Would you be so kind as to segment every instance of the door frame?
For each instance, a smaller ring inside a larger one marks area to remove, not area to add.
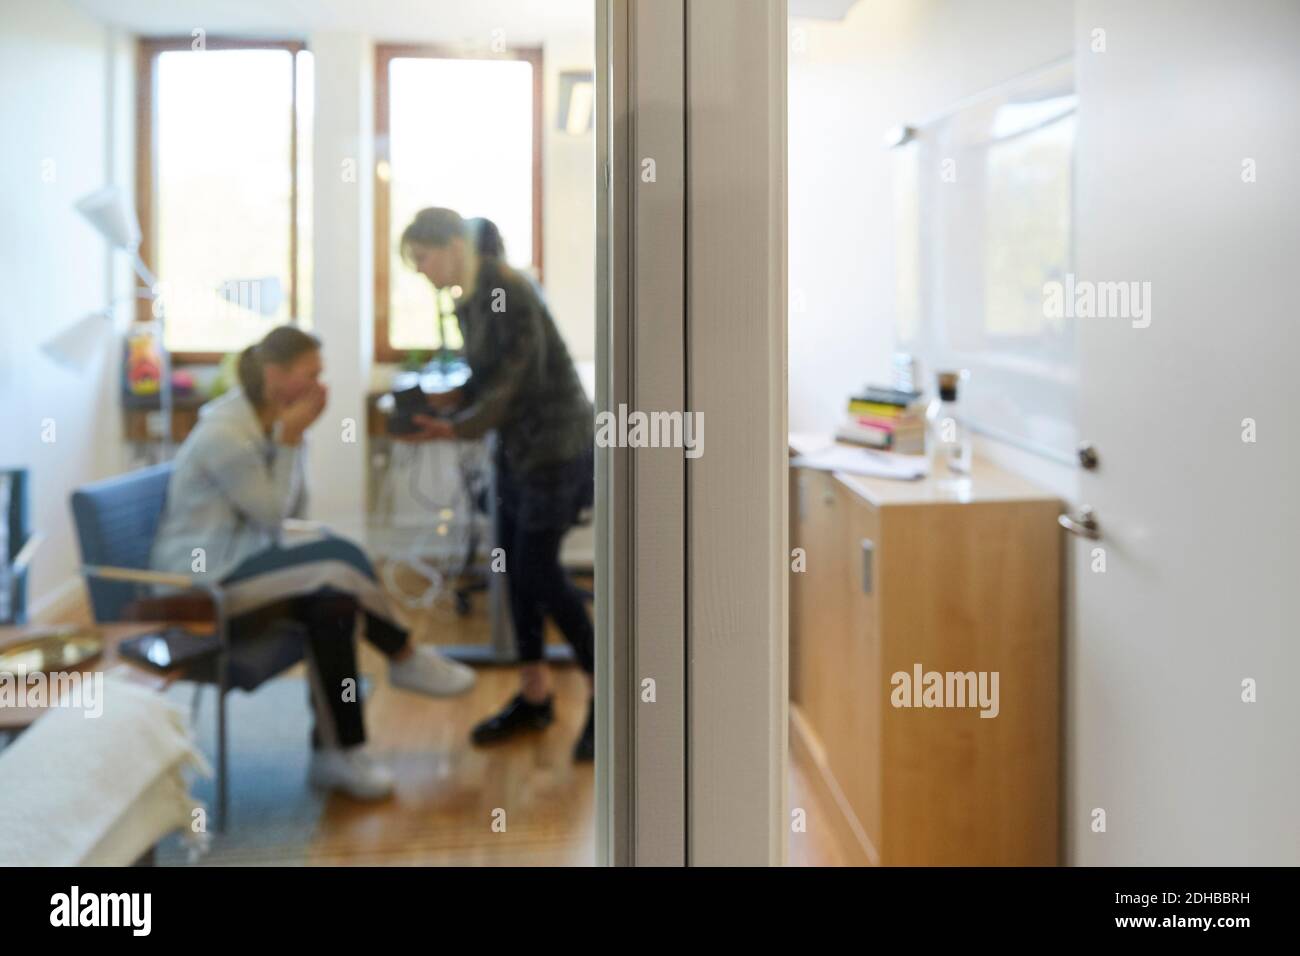
[[[597,410],[683,411],[704,417],[704,454],[689,460],[680,449],[597,448],[597,472],[597,754],[597,861],[617,865],[780,864],[785,855],[787,714],[786,69],[786,0],[758,5],[741,0],[595,0],[597,55]]]

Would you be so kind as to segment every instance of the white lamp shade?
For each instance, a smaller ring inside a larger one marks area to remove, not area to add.
[[[228,302],[266,317],[272,316],[277,312],[284,300],[282,284],[278,276],[268,276],[255,278],[233,279],[224,281],[218,289],[218,294]]]
[[[570,135],[580,135],[591,130],[594,113],[594,96],[595,88],[594,83],[577,83],[572,88],[565,128]]]
[[[101,310],[87,314],[45,342],[41,348],[52,361],[72,371],[85,371],[100,354],[106,338],[113,328],[111,312]]]
[[[590,71],[564,71],[559,76],[559,90],[556,128],[570,135],[579,135],[589,132],[593,127],[595,92],[594,76]]]
[[[107,186],[78,200],[75,207],[113,246],[132,252],[138,248],[142,237],[134,211],[115,186]]]

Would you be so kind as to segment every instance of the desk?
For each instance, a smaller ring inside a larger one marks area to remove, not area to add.
[[[485,563],[474,566],[467,560],[463,569],[479,576],[486,591],[491,637],[490,643],[479,645],[445,645],[439,649],[456,659],[470,664],[510,664],[518,658],[510,615],[505,575],[491,572]],[[372,491],[371,514],[375,517],[386,514],[391,523],[394,518],[391,488],[394,440],[387,432],[387,414],[380,404],[389,391],[371,391],[367,397],[367,429],[373,451],[370,481]],[[482,459],[483,481],[487,488],[487,504],[485,538],[476,549],[481,555],[490,555],[499,543],[496,539],[495,444],[497,437],[493,434],[484,440]],[[594,571],[594,551],[594,545],[584,549],[580,544],[571,555],[567,540],[561,558],[569,568]],[[573,660],[572,649],[566,644],[547,639],[544,650],[547,661],[567,662]],[[595,400],[595,362],[576,362],[575,366],[590,400]],[[462,384],[463,378],[447,383],[452,387]],[[471,521],[476,520],[471,506]],[[588,527],[584,532],[589,535],[593,532]]]
[[[123,429],[125,439],[131,447],[134,455],[139,459],[154,460],[153,450],[161,443],[161,412],[157,398],[130,397],[122,399]],[[207,397],[197,392],[188,392],[173,396],[171,435],[174,446],[179,446],[197,423],[201,407],[208,401]]]

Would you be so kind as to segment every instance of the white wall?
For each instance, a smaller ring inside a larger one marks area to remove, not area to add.
[[[575,361],[595,360],[595,206],[594,131],[573,136],[557,129],[559,73],[571,70],[592,70],[594,61],[594,36],[550,41],[543,46],[544,93],[543,120],[543,145],[544,283],[551,311]]]
[[[790,429],[794,431],[828,431],[839,421],[847,395],[869,380],[887,382],[894,339],[895,271],[892,158],[882,142],[887,128],[927,117],[1016,74],[1069,54],[1073,45],[1071,0],[859,0],[841,23],[798,19],[791,21],[789,128]]]
[[[6,143],[0,154],[0,252],[0,343],[0,467],[27,466],[32,472],[34,526],[49,537],[33,568],[30,596],[36,610],[63,594],[62,587],[76,581],[78,559],[68,506],[69,493],[80,484],[116,471],[123,465],[116,398],[118,352],[106,346],[99,361],[83,372],[68,371],[50,362],[38,349],[45,339],[106,303],[111,298],[110,261],[105,244],[73,209],[74,200],[104,185],[114,165],[122,170],[120,149],[110,153],[107,127],[108,31],[61,0],[40,3],[0,0],[0,125]],[[41,440],[46,422],[52,423],[54,442]]]
[[[322,338],[326,376],[330,389],[329,407],[309,437],[310,516],[353,538],[364,532],[367,475],[366,396],[370,382],[374,324],[373,279],[373,45],[368,37],[352,33],[322,33],[309,38],[315,61],[315,113],[313,137],[313,331]]]

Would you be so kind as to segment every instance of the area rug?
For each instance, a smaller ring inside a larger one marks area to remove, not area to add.
[[[306,785],[307,769],[310,752],[311,718],[306,680],[299,676],[283,676],[266,683],[250,694],[235,690],[227,696],[228,760],[230,806],[226,832],[215,833],[215,779],[196,779],[192,793],[208,807],[208,825],[213,837],[208,852],[196,861],[190,861],[187,850],[174,834],[158,846],[157,865],[249,865],[254,864],[305,865],[310,842],[320,823],[326,797]],[[215,766],[216,742],[216,691],[209,686],[202,689],[194,731],[201,750]],[[180,683],[168,691],[169,699],[189,712],[195,685]],[[363,696],[368,694],[367,681],[362,680]]]

